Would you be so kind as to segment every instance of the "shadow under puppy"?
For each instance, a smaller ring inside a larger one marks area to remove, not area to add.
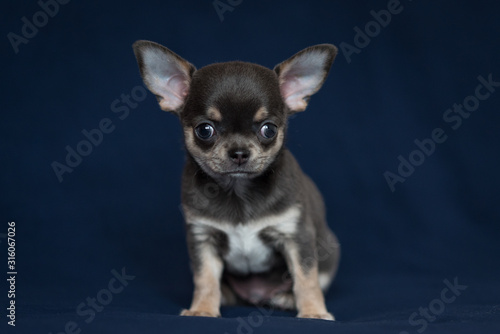
[[[298,310],[298,317],[335,320],[326,308],[323,293],[329,287],[337,270],[340,252],[338,241],[327,225],[323,200],[316,186],[302,171],[293,156],[284,146],[288,117],[293,113],[305,110],[310,96],[318,91],[326,78],[337,52],[336,46],[328,44],[316,45],[303,50],[271,70],[256,64],[236,61],[209,65],[198,70],[191,64],[167,48],[151,41],[136,41],[133,46],[143,80],[152,93],[156,95],[161,109],[174,113],[179,117],[183,127],[187,157],[182,180],[182,204],[186,221],[187,240],[194,280],[194,293],[190,309],[182,311],[181,315],[218,317],[220,306],[244,302]]]

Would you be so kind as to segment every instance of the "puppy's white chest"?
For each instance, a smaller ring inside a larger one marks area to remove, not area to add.
[[[220,221],[216,221],[200,217],[188,217],[187,223],[191,225],[197,242],[204,243],[211,239],[207,236],[215,229],[224,232],[227,237],[228,245],[227,252],[223,255],[223,259],[228,270],[234,273],[244,274],[253,273],[260,273],[268,270],[272,267],[274,251],[270,246],[263,242],[261,236],[263,230],[269,228],[281,235],[286,236],[295,235],[298,221],[302,212],[298,206],[293,206],[288,209],[278,214],[270,215],[243,223],[235,223]]]
[[[228,269],[232,272],[236,272],[241,274],[256,273],[263,272],[270,269],[272,262],[273,249],[263,243],[259,234],[262,230],[262,227],[258,225],[236,225],[234,228],[225,230],[228,240],[228,252],[224,257]]]

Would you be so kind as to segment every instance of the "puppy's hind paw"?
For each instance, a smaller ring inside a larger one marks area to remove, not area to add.
[[[326,320],[335,321],[335,317],[330,313],[326,312],[327,313],[309,314],[298,314],[297,317],[302,318],[317,319],[321,319]]]
[[[198,310],[189,310],[185,309],[181,311],[180,315],[183,316],[192,316],[211,317],[220,317],[220,314],[217,312],[213,312]]]

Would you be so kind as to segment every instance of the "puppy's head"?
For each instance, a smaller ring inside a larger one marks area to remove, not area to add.
[[[272,70],[255,64],[242,62],[232,62],[212,64],[198,70],[191,64],[167,48],[150,41],[137,41],[133,46],[143,80],[147,86],[156,96],[161,109],[177,114],[183,126],[187,150],[205,172],[213,177],[251,178],[262,174],[271,164],[282,149],[289,115],[305,110],[310,96],[319,90],[325,79],[337,52],[336,47],[328,44],[316,45],[303,50],[277,66]]]

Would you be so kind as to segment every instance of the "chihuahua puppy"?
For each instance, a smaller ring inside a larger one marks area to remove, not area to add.
[[[330,286],[338,267],[340,249],[337,239],[327,225],[322,197],[311,179],[305,175],[292,155],[284,146],[288,116],[306,109],[309,98],[321,88],[337,53],[337,48],[329,44],[316,45],[305,49],[278,65],[272,70],[255,64],[237,61],[213,64],[199,69],[165,47],[150,41],[136,41],[133,47],[144,83],[156,97],[162,110],[171,112],[178,116],[183,128],[187,157],[182,180],[182,205],[186,222],[187,241],[194,281],[194,290],[191,308],[182,311],[180,315],[218,317],[220,306],[241,303],[246,303],[298,310],[298,317],[335,320],[326,308],[323,293]]]

